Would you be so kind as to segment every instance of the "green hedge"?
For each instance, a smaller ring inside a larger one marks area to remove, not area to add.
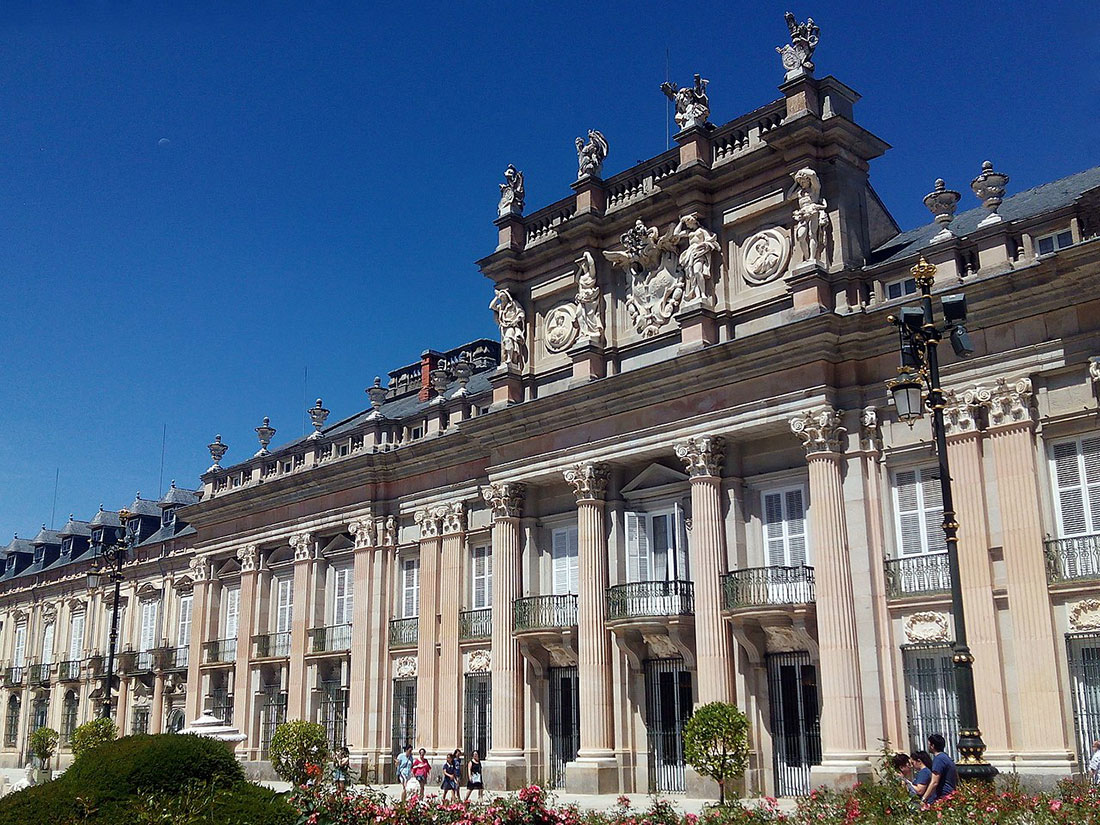
[[[276,793],[244,781],[239,763],[222,743],[189,735],[137,735],[100,745],[83,753],[59,779],[0,799],[0,825],[65,825],[84,822],[117,825],[140,825],[151,820],[141,813],[182,795],[207,803],[201,807],[200,817],[189,821],[235,825],[292,825],[297,816]]]

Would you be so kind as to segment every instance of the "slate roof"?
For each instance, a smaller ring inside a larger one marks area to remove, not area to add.
[[[200,499],[199,492],[182,488],[177,488],[174,479],[169,489],[158,503],[159,507],[164,508],[172,506],[185,506],[197,503]]]
[[[163,542],[173,538],[177,538],[197,534],[197,530],[189,525],[179,526],[179,522],[173,521],[171,525],[162,526],[155,532],[137,545],[142,547]]]
[[[59,537],[77,536],[90,537],[91,533],[91,527],[89,522],[74,520],[73,515],[70,513],[69,520],[63,528],[58,533]]]
[[[132,503],[126,509],[131,516],[135,515],[155,517],[159,520],[161,514],[161,510],[158,502],[141,498],[139,492]]]
[[[46,528],[44,524],[41,529],[31,543],[34,545],[55,545],[59,546],[61,543],[59,532]]]
[[[15,552],[29,554],[33,554],[33,546],[30,540],[17,538],[14,538],[4,549],[5,556]]]
[[[1005,197],[997,213],[1007,221],[1015,221],[1042,215],[1073,204],[1080,196],[1100,186],[1100,165]],[[877,265],[909,257],[932,245],[930,240],[940,231],[940,227],[933,222],[901,233],[874,250],[869,258],[868,265]],[[983,206],[957,214],[950,226],[951,231],[958,236],[965,236],[975,232],[980,221],[989,213]]]
[[[101,505],[99,512],[93,518],[89,524],[93,527],[121,527],[121,523],[117,512],[104,510]]]

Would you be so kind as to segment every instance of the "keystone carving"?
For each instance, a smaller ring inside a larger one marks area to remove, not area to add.
[[[720,476],[724,452],[724,443],[722,438],[717,436],[691,437],[675,446],[675,452],[678,458],[684,463],[688,473],[691,478]]]

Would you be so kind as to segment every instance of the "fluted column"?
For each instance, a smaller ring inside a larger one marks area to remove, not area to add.
[[[438,745],[448,751],[463,745],[462,663],[460,649],[460,630],[459,623],[463,594],[463,570],[466,557],[465,546],[465,505],[459,501],[443,505],[440,583],[440,649],[439,672],[440,703],[438,711]]]
[[[1006,758],[1009,750],[1007,712],[1003,674],[1003,657],[996,606],[993,597],[993,578],[983,462],[983,438],[974,416],[978,404],[989,402],[989,390],[975,388],[964,391],[946,390],[944,412],[947,446],[958,532],[957,551],[968,644],[974,659],[973,666],[974,680],[980,689],[974,692],[987,759]]]
[[[210,595],[211,587],[209,562],[199,557],[191,559],[189,574],[193,583],[192,622],[189,646],[185,711],[188,724],[199,718],[203,709],[202,675],[200,665],[203,661],[203,644],[210,639],[211,613]],[[85,629],[86,639],[96,639],[97,628],[89,627]],[[93,608],[89,606],[87,616],[93,615]],[[88,648],[96,646],[89,643]]]
[[[287,720],[306,719],[308,694],[306,654],[308,630],[312,613],[312,576],[316,553],[314,534],[306,532],[292,536],[290,542],[294,550],[293,598],[291,612],[291,628],[287,698]]]
[[[814,567],[821,684],[821,732],[823,759],[821,766],[815,766],[813,780],[847,785],[854,777],[870,772],[866,743],[856,619],[842,477],[842,443],[846,430],[841,424],[841,412],[829,408],[795,416],[791,421],[791,430],[803,440],[808,464],[810,535]]]
[[[438,673],[439,664],[436,649],[439,626],[439,573],[442,544],[442,513],[438,507],[415,512],[415,519],[420,528],[420,571],[417,672],[417,738],[421,745],[430,751],[444,746],[438,739],[437,719]]]
[[[580,744],[576,761],[567,768],[567,786],[570,791],[604,793],[613,790],[614,774],[614,738],[611,683],[612,653],[606,621],[606,593],[608,586],[608,546],[604,502],[608,480],[608,468],[600,464],[579,464],[564,471],[564,477],[572,487],[577,500],[579,589],[578,598],[578,656]]]
[[[520,785],[525,780],[524,739],[523,716],[524,712],[523,663],[518,644],[512,630],[512,610],[514,601],[522,596],[521,559],[523,538],[521,519],[526,490],[522,483],[490,483],[482,489],[482,496],[491,508],[493,521],[492,534],[492,671],[492,738],[491,761],[500,764],[504,787],[509,789]]]
[[[1041,500],[1034,434],[1033,394],[1030,379],[1024,378],[1012,384],[1000,378],[990,394],[988,432],[995,462],[1002,528],[1002,541],[1016,665],[1016,700],[1019,704],[1018,729],[1013,729],[1012,742],[1020,770],[1066,771],[1071,760],[1063,715],[1056,710],[1062,707],[1056,643],[1044,555],[1044,537],[1039,508]],[[979,694],[985,687],[979,684]]]
[[[676,455],[684,462],[690,477],[692,519],[689,546],[695,605],[695,632],[699,703],[735,701],[732,671],[732,647],[728,628],[722,616],[721,576],[726,570],[726,552],[721,493],[721,473],[724,444],[720,437],[706,436],[690,439],[675,446]]]
[[[251,544],[238,549],[236,556],[241,567],[238,612],[238,635],[234,679],[233,725],[242,732],[247,732],[251,729],[254,695],[251,683],[252,636],[259,632],[257,625],[258,585],[258,547]]]
[[[377,637],[388,638],[388,622],[372,624],[371,571],[376,541],[375,525],[371,518],[363,518],[350,523],[348,528],[354,540],[352,577],[353,607],[351,634],[351,653],[349,665],[349,702],[346,740],[353,744],[352,760],[362,760],[368,747],[367,713],[368,697],[368,673],[382,671],[382,663],[377,656],[377,646],[372,643]]]

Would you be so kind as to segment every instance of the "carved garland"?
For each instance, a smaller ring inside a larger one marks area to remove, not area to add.
[[[396,678],[409,678],[417,676],[418,671],[417,658],[414,656],[405,656],[396,659],[394,662],[394,674]]]
[[[467,668],[467,672],[472,673],[488,673],[491,669],[491,655],[489,651],[485,650],[476,650],[471,653],[468,660]]]
[[[1100,629],[1100,600],[1094,599],[1086,599],[1071,605],[1069,612],[1069,625],[1072,630],[1079,631],[1090,631]]]
[[[946,642],[950,640],[950,625],[948,616],[943,613],[929,611],[910,615],[903,621],[903,628],[906,641],[911,644]]]

